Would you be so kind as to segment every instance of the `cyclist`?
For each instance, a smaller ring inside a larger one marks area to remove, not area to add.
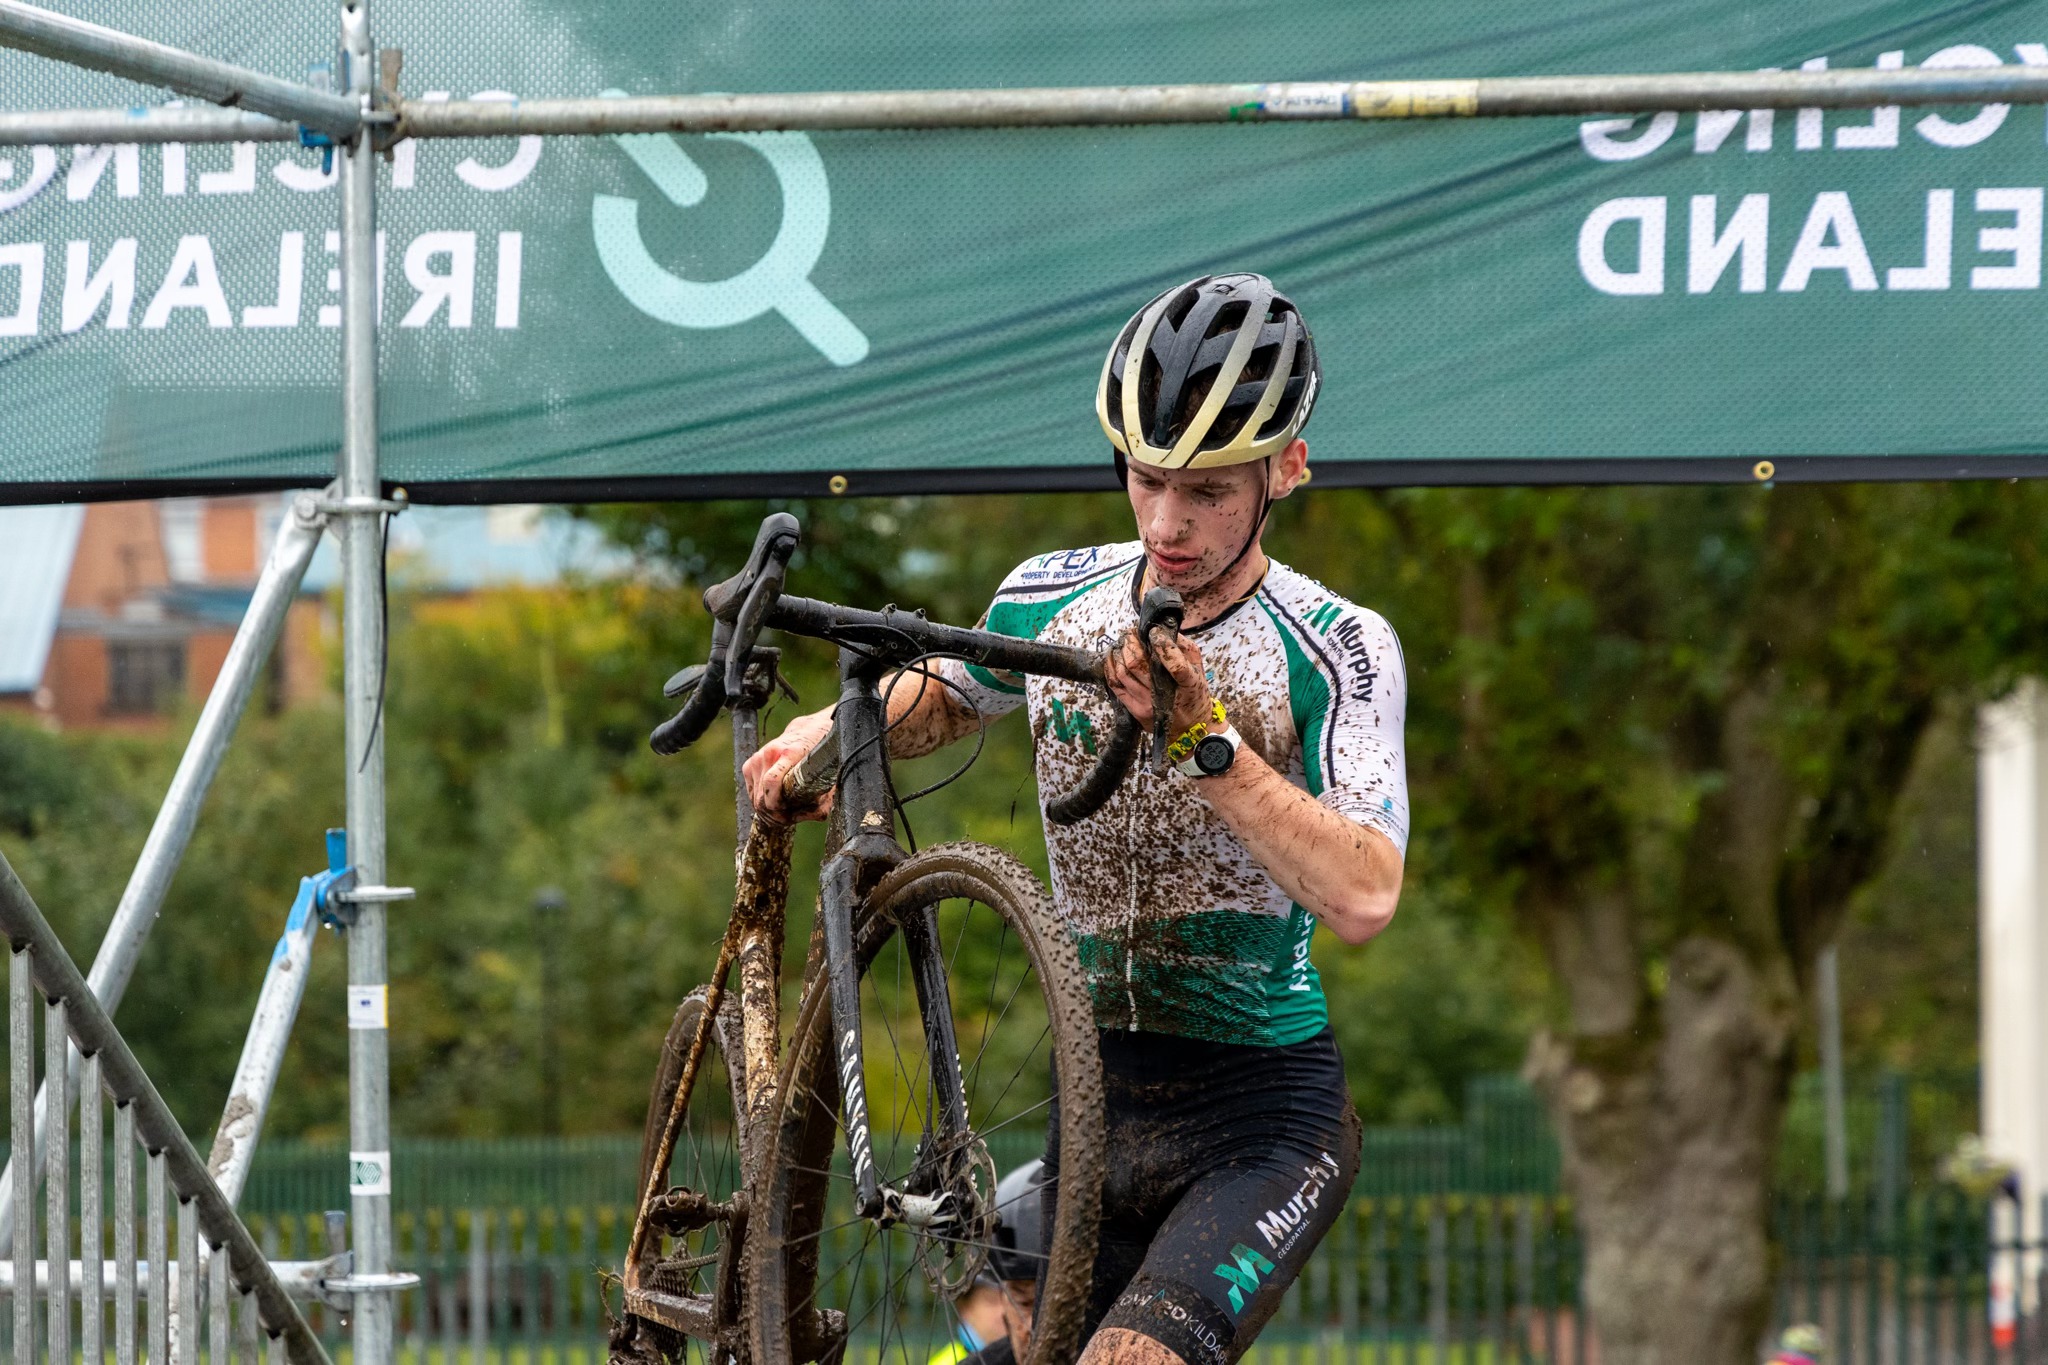
[[[1006,577],[983,621],[990,631],[1110,651],[1105,668],[1117,701],[1149,727],[1152,707],[1147,661],[1134,633],[1140,599],[1155,584],[1178,590],[1188,611],[1180,640],[1157,634],[1157,655],[1177,682],[1169,772],[1138,763],[1095,816],[1046,830],[1056,906],[1078,945],[1100,1028],[1109,1162],[1083,1364],[1226,1365],[1245,1351],[1338,1213],[1356,1174],[1360,1137],[1309,943],[1319,920],[1346,944],[1364,943],[1387,926],[1398,902],[1408,822],[1404,751],[1405,670],[1397,639],[1384,619],[1265,556],[1261,540],[1271,506],[1306,479],[1307,446],[1300,436],[1321,386],[1314,342],[1295,305],[1259,274],[1227,274],[1200,278],[1160,294],[1121,329],[1100,374],[1096,407],[1136,517],[1134,541],[1040,554]],[[929,678],[902,677],[890,693],[891,754],[914,757],[974,732],[986,717],[1028,705],[1041,795],[1073,789],[1111,729],[1111,701],[1093,689],[1047,677],[1016,678],[953,660]],[[829,711],[796,719],[745,766],[756,806],[780,810],[780,778],[830,729]],[[1046,1218],[1057,1199],[1058,1114],[1047,1139]]]
[[[973,1354],[962,1357],[963,1365],[1011,1365],[1028,1355],[1039,1271],[1045,1259],[1040,1190],[1044,1162],[1035,1158],[1006,1174],[996,1188],[995,1203],[999,1221],[978,1288],[986,1291],[1000,1312],[1001,1332],[989,1337]]]

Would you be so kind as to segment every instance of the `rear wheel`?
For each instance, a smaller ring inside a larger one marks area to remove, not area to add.
[[[680,1003],[664,1041],[649,1104],[640,1163],[640,1195],[659,1174],[641,1258],[626,1269],[626,1318],[614,1335],[613,1360],[648,1365],[657,1360],[717,1365],[742,1356],[746,1345],[739,1320],[740,1251],[732,1234],[733,1214],[744,1205],[743,1136],[739,1125],[742,1057],[729,998],[717,1012],[690,1091],[672,1152],[657,1172],[660,1140],[708,1003],[708,988],[700,987]]]
[[[1043,1151],[1044,1131],[1057,1096],[1062,1134],[1057,1220],[1046,1240],[1045,1275],[1027,1365],[1063,1365],[1076,1355],[1093,1263],[1102,1173],[1100,1064],[1091,1008],[1074,950],[1037,878],[1012,856],[982,844],[950,844],[927,849],[894,869],[868,898],[856,925],[867,1102],[874,1160],[885,1188],[930,1187],[935,1171],[958,1216],[941,1227],[860,1219],[845,1156],[828,987],[820,979],[805,993],[784,1069],[749,1233],[755,1365],[789,1365],[840,1358],[863,1365],[921,1365],[955,1338],[954,1302],[983,1269],[999,1218],[993,1192],[1000,1175]],[[958,1056],[939,1060],[958,1069],[970,1125],[964,1143],[936,1140],[931,1060],[901,923],[934,913],[947,974]]]

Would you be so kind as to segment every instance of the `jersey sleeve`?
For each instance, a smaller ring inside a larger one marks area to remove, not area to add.
[[[1386,835],[1405,857],[1410,821],[1405,765],[1406,673],[1401,647],[1391,626],[1374,611],[1348,606],[1320,637],[1332,682],[1303,739],[1305,765],[1311,774],[1311,789],[1323,804]]]
[[[950,684],[955,695],[967,701],[985,717],[992,719],[1015,709],[1025,701],[1024,677],[949,657],[938,661],[937,670],[940,677]],[[976,628],[1008,634],[997,625],[999,599],[982,617]]]
[[[1024,677],[952,657],[939,661],[938,674],[977,709],[991,719],[1014,710],[1025,701],[1026,693]],[[1016,610],[1014,601],[1033,570],[1035,560],[1018,566],[1008,574],[989,607],[985,610],[975,628],[1022,639],[1033,639],[1041,623]]]
[[[977,628],[1022,640],[1035,640],[1068,605],[1126,571],[1138,558],[1139,547],[1134,543],[1049,552],[1026,561],[1008,573]],[[1024,677],[953,658],[940,663],[940,674],[988,716],[1002,715],[1022,704],[1027,696]]]

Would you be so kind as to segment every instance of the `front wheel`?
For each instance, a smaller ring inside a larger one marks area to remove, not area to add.
[[[845,1157],[828,985],[821,977],[804,996],[784,1069],[749,1231],[754,1365],[792,1365],[843,1359],[869,1365],[923,1365],[956,1338],[954,1301],[982,1277],[1001,1210],[993,1197],[1000,1175],[1042,1153],[1046,1126],[1056,1097],[1062,1133],[1056,1224],[1047,1231],[1036,1318],[1024,1365],[1067,1365],[1078,1351],[1093,1264],[1103,1166],[1101,1073],[1092,1010],[1075,952],[1037,878],[1014,857],[988,846],[958,842],[925,850],[896,867],[866,900],[855,928],[868,1114],[874,1159],[884,1187],[903,1188],[931,1170],[935,1141],[933,1066],[957,1067],[969,1123],[966,1145],[949,1144],[944,1154],[955,1217],[941,1227],[860,1218]],[[933,912],[947,975],[958,1055],[933,1058],[922,1023],[910,957],[900,922]]]

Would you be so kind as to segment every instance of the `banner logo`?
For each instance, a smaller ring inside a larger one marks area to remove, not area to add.
[[[605,194],[595,196],[592,207],[593,234],[600,261],[616,289],[639,310],[670,325],[696,329],[729,328],[775,310],[834,365],[849,366],[867,357],[869,340],[809,279],[823,251],[830,220],[830,191],[822,160],[807,134],[777,131],[771,133],[712,133],[708,137],[739,142],[758,152],[772,168],[782,191],[783,219],[767,252],[749,268],[725,280],[699,281],[679,277],[652,259],[639,232],[640,200]],[[659,133],[616,135],[614,140],[672,205],[688,208],[702,201],[709,189],[703,172],[673,136]],[[622,97],[623,91],[607,90],[605,97]]]

